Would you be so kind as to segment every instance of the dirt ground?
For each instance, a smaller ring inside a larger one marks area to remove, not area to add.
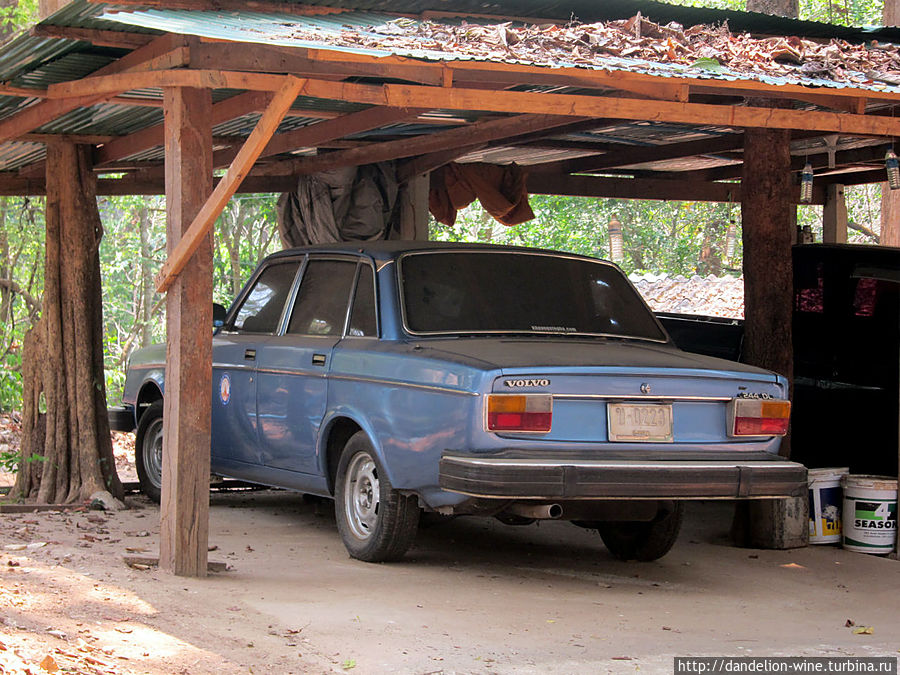
[[[826,655],[897,656],[900,649],[900,562],[819,546],[793,551],[755,551],[728,546],[729,505],[718,503],[691,503],[681,539],[669,555],[654,563],[622,563],[611,558],[595,534],[558,521],[516,528],[485,519],[427,519],[406,561],[378,566],[349,559],[336,532],[331,505],[309,503],[291,492],[260,491],[212,494],[209,559],[226,562],[231,569],[199,580],[170,576],[154,568],[136,569],[122,562],[125,554],[155,556],[158,550],[158,508],[140,497],[129,497],[130,510],[116,513],[81,511],[0,515],[0,673],[74,672],[79,673],[582,673],[671,672],[674,655]],[[871,634],[853,634],[859,627],[871,627]]]

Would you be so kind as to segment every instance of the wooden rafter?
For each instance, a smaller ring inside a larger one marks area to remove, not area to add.
[[[582,173],[648,162],[710,154],[743,148],[743,134],[735,133],[723,137],[666,144],[649,147],[634,147],[618,150],[601,155],[547,163],[534,167],[532,171],[550,173]]]
[[[45,100],[29,107],[0,122],[0,142],[8,141],[31,131],[79,107],[88,107],[112,98],[114,94],[107,92],[91,91],[88,86],[77,97],[57,100]],[[132,77],[140,71],[164,62],[172,64],[178,63],[183,64],[187,54],[183,47],[183,38],[165,35],[157,39],[100,69],[95,73],[100,77]]]
[[[346,114],[334,119],[320,122],[290,131],[274,135],[259,156],[269,156],[307,147],[316,147],[327,142],[387,125],[405,121],[416,117],[424,111],[420,109],[400,109],[373,107],[360,111]],[[214,165],[218,167],[230,163],[239,151],[235,150],[222,150],[214,154]]]
[[[588,176],[573,176],[564,174],[529,175],[527,182],[529,193],[632,199],[675,200],[726,202],[739,202],[741,197],[740,183],[706,183],[690,181],[609,178]],[[824,204],[824,190],[818,185],[814,190],[813,204]],[[794,201],[799,204],[799,187],[794,196]]]
[[[87,42],[97,46],[119,48],[132,50],[140,48],[153,40],[156,36],[141,33],[60,26],[40,24],[30,28],[30,34],[39,37],[69,39]]]
[[[306,174],[338,167],[359,165],[443,151],[462,146],[468,146],[543,129],[548,129],[578,121],[576,117],[545,115],[521,115],[511,118],[496,119],[477,123],[465,128],[456,128],[406,139],[384,142],[360,148],[349,149],[311,157],[272,163],[259,169],[260,174],[276,175],[283,174]]]
[[[97,152],[95,158],[96,163],[100,166],[162,144],[164,136],[164,124],[158,124],[138,131],[110,142]],[[264,92],[246,92],[229,98],[212,105],[213,126],[258,110],[264,110],[271,100],[271,95]]]
[[[564,94],[500,91],[485,92],[478,90],[391,84],[376,86],[362,84],[325,82],[310,79],[305,81],[302,94],[318,98],[332,98],[374,105],[427,107],[497,112],[549,114],[693,124],[700,120],[705,124],[725,127],[778,128],[861,135],[887,136],[900,135],[900,118],[859,115],[843,113],[743,106],[703,104]]]
[[[287,111],[298,95],[303,82],[295,77],[288,76],[282,79],[282,86],[274,95],[271,102],[228,169],[225,175],[215,188],[165,263],[156,279],[158,292],[165,292],[184,268],[223,209],[271,138]]]
[[[137,89],[163,87],[184,87],[218,89],[238,89],[258,91],[278,91],[283,83],[283,76],[269,74],[211,70],[155,70],[157,71],[109,75],[95,73],[86,78],[50,85],[48,89],[48,97],[53,100],[81,96],[89,92],[97,94],[118,94]]]
[[[750,80],[726,80],[686,77],[673,78],[626,71],[593,69],[573,67],[548,67],[496,62],[482,62],[465,60],[428,63],[401,56],[376,56],[336,50],[321,50],[309,49],[305,52],[308,58],[322,61],[363,64],[376,62],[383,70],[384,76],[402,78],[403,69],[411,66],[449,72],[444,78],[456,83],[467,81],[495,82],[499,84],[555,84],[600,89],[619,89],[625,91],[639,87],[649,91],[655,86],[667,87],[677,81],[678,86],[687,86],[689,90],[720,95],[790,98],[819,103],[825,107],[832,107],[836,100],[845,99],[857,107],[859,98],[873,101],[900,102],[900,93],[848,87],[838,88],[814,87],[792,84],[772,84]]]
[[[309,57],[307,49],[260,45],[238,44],[202,41],[191,49],[191,67],[199,69],[243,70],[257,72],[283,72],[303,76],[331,76],[340,78],[353,77],[393,77],[429,85],[439,85],[444,82],[445,70],[430,64],[408,59],[402,67],[393,69],[399,72],[386,72],[383,64],[374,61],[354,62],[341,62]]]

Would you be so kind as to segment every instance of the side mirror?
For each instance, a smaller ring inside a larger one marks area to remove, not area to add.
[[[225,307],[217,303],[213,303],[213,328],[219,328],[223,326],[225,322],[226,316],[226,311]]]

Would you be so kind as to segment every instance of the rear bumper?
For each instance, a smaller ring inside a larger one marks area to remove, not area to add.
[[[440,463],[440,485],[442,489],[475,497],[530,499],[728,499],[794,497],[805,495],[807,490],[807,470],[805,466],[767,453],[734,451],[730,452],[678,453],[654,452],[632,453],[625,460],[620,453],[567,453],[562,457],[555,457],[542,450],[540,458],[528,451],[509,450],[490,454],[445,452]]]

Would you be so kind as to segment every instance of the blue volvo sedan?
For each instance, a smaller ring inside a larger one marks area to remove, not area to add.
[[[742,499],[798,496],[806,492],[806,468],[777,456],[790,413],[786,379],[769,371],[678,350],[618,266],[593,258],[536,249],[426,242],[384,242],[343,244],[287,250],[269,256],[259,266],[224,317],[213,338],[212,436],[211,463],[214,474],[334,499],[338,531],[350,555],[369,562],[402,558],[414,541],[421,511],[496,517],[509,524],[527,524],[539,519],[562,519],[598,531],[609,552],[621,559],[653,560],[664,555],[677,539],[686,499]],[[143,492],[158,501],[162,482],[162,427],[165,345],[135,351],[129,363],[124,402],[135,418],[137,465]]]

